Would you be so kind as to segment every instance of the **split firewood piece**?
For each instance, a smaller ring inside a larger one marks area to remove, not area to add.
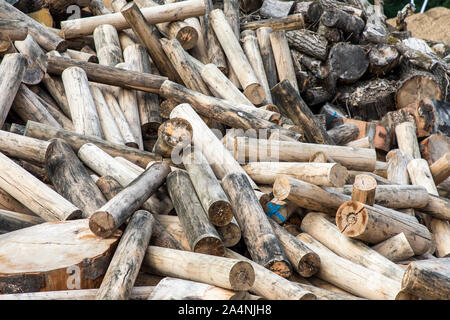
[[[0,153],[0,164],[3,169],[0,172],[0,187],[16,199],[34,213],[47,221],[54,221],[75,219],[81,217],[81,210],[75,206],[56,192],[4,155]]]
[[[95,212],[89,219],[89,225],[92,231],[97,235],[103,237],[108,237],[136,210],[162,185],[170,170],[169,166],[163,162],[159,162],[147,169],[127,186],[118,194]]]
[[[70,107],[73,124],[76,132],[84,135],[97,137],[103,140],[103,134],[93,98],[90,89],[87,76],[84,70],[78,67],[69,67],[62,74],[62,78],[68,102]]]
[[[400,185],[377,185],[375,195],[375,203],[383,207],[396,209],[419,208],[421,209],[426,207],[430,201],[430,197],[427,190],[423,186]],[[348,195],[352,195],[354,185],[345,185],[343,188],[342,193]],[[371,175],[370,178],[374,179]],[[356,179],[357,175],[355,178],[356,183]]]
[[[344,186],[347,176],[347,169],[341,165],[336,163],[320,163],[286,162],[251,162],[243,166],[243,168],[247,173],[256,183],[263,184],[273,184],[279,175],[287,175],[319,186],[340,187]]]
[[[65,140],[74,150],[76,153],[85,143],[91,143],[97,146],[112,156],[121,156],[143,167],[145,167],[149,162],[161,160],[161,157],[152,153],[129,147],[108,142],[104,140],[89,136],[78,134],[74,132],[56,128],[28,120],[26,128],[26,136],[46,141],[55,138],[60,138]]]
[[[196,192],[206,214],[210,222],[216,226],[220,227],[224,227],[231,223],[233,216],[233,212],[232,207],[225,193],[216,177],[211,167],[202,153],[195,149],[190,153],[185,153],[182,158],[185,167],[189,175]]]
[[[409,174],[408,173],[407,166],[410,160],[412,160],[412,156],[405,153],[399,149],[393,149],[387,154],[386,159],[388,160],[387,175],[387,179],[397,184],[406,185],[410,184]]]
[[[18,20],[24,22],[28,28],[28,32],[38,43],[41,47],[47,51],[56,50],[60,52],[64,52],[67,48],[67,42],[61,37],[57,35],[48,28],[38,22],[19,10],[9,3],[3,0],[0,4],[0,19],[9,19]]]
[[[0,300],[95,300],[96,294],[98,291],[98,289],[80,289],[78,290],[61,290],[57,291],[35,292],[26,293],[10,294],[4,294],[0,296]],[[132,289],[131,294],[129,298],[131,300],[146,300],[154,289],[154,286],[137,286]]]
[[[403,261],[414,256],[415,254],[409,242],[404,233],[400,233],[392,237],[371,247],[374,250],[383,256],[390,260],[394,262]]]
[[[265,97],[264,91],[244,52],[241,47],[229,24],[226,20],[225,16],[222,10],[216,9],[209,14],[211,25],[234,71],[235,70],[240,70],[236,74],[244,90],[244,93],[253,104],[258,105],[264,101]]]
[[[12,109],[22,120],[26,121],[30,120],[35,121],[52,126],[56,128],[61,128],[61,126],[46,108],[40,100],[38,96],[31,91],[25,84],[21,84],[13,103]]]
[[[243,260],[251,264],[255,271],[255,283],[250,290],[263,297],[270,300],[316,300],[316,294],[318,299],[324,295],[323,290],[316,290],[313,286],[295,283],[282,277],[247,258],[232,250],[226,249],[225,252],[225,256],[231,258]]]
[[[49,143],[49,142],[31,138],[18,134],[11,133],[6,131],[0,130],[0,151],[9,157],[12,157],[41,164],[45,163],[45,157]]]
[[[248,99],[214,64],[205,64],[200,71],[203,80],[208,86],[212,93],[218,98],[219,98],[240,104],[246,104],[244,105],[254,106]]]
[[[298,85],[293,62],[287,38],[286,37],[286,32],[282,30],[271,32],[269,36],[275,60],[278,77],[281,81],[288,80],[296,92],[299,93],[299,87]]]
[[[270,39],[270,35],[272,32],[272,28],[268,27],[261,27],[256,29],[256,33],[259,46],[260,50],[261,57],[263,61],[265,71],[269,87],[270,89],[278,83],[276,63]]]
[[[90,87],[92,96],[95,103],[97,112],[104,136],[107,141],[118,144],[125,144],[125,142],[115,119],[100,87],[95,84],[91,84]]]
[[[110,92],[104,91],[103,94],[106,102],[119,130],[123,140],[124,144],[129,147],[139,149],[138,141],[137,141],[125,116],[121,108],[119,103],[114,95]]]
[[[246,291],[238,291],[238,292],[225,289],[215,286],[203,283],[174,278],[166,277],[158,283],[147,300],[189,300],[193,299],[198,300],[248,300],[248,295]]]
[[[174,156],[178,156],[180,152],[182,152],[184,148],[190,144],[192,140],[192,128],[188,121],[184,119],[178,118],[173,118],[166,121],[159,127],[158,132],[158,138],[153,148],[153,152],[167,158],[171,158]]]
[[[398,65],[400,57],[400,53],[396,50],[394,46],[383,44],[379,44],[370,49],[369,56],[369,72],[370,72],[378,76],[383,76],[387,74]]]
[[[0,223],[2,231],[11,232],[17,230],[27,228],[39,224],[46,222],[39,217],[21,213],[0,209]]]
[[[27,66],[27,61],[26,57],[17,53],[9,54],[4,57],[0,65],[0,73],[2,77],[0,81],[0,92],[9,93],[7,94],[2,94],[0,97],[0,127],[2,127],[10,110],[16,95],[19,89],[22,80],[26,72]]]
[[[383,207],[373,207],[352,201],[342,203],[336,214],[336,223],[339,229],[344,235],[364,241],[372,244],[376,244],[389,238],[399,233],[404,232],[410,243],[414,251],[418,255],[422,254],[428,251],[432,244],[431,235],[426,227],[418,223],[415,218]]]
[[[398,145],[400,150],[404,153],[411,156],[414,159],[420,159],[421,157],[419,146],[416,133],[416,128],[414,123],[410,122],[403,122],[395,127],[395,131]]]
[[[272,88],[271,92],[282,108],[294,122],[298,126],[304,128],[305,135],[308,142],[320,144],[334,145],[334,142],[324,129],[313,116],[311,109],[306,104],[303,100],[300,95],[291,84],[289,80],[285,79]]]
[[[94,63],[99,63],[99,60],[95,51],[91,52],[80,51],[69,49],[67,49],[67,53],[68,53],[71,59]]]
[[[280,18],[288,16],[292,11],[295,3],[294,1],[288,1],[268,0],[264,0],[264,1],[260,9],[260,13],[262,17],[271,18]]]
[[[273,104],[273,102],[264,66],[256,36],[255,32],[251,30],[246,30],[241,33],[241,40],[244,51],[264,91],[265,95],[265,100],[263,104]]]
[[[360,202],[368,205],[373,206],[375,199],[377,184],[376,180],[372,177],[364,174],[356,175],[353,185],[353,189],[351,195],[352,201]]]
[[[234,143],[229,147],[236,159],[249,160],[251,155],[252,161],[270,161],[274,158],[281,162],[308,162],[311,157],[318,152],[323,152],[338,163],[350,170],[358,170],[371,172],[375,170],[376,164],[376,153],[374,149],[358,148],[339,146],[322,145],[310,143],[257,139],[246,137],[235,137]]]
[[[348,237],[342,234],[336,226],[325,218],[322,213],[312,212],[303,217],[301,229],[313,237],[332,251],[340,256],[364,267],[379,273],[395,281],[401,282],[404,273],[403,269],[360,241]]]
[[[56,102],[58,106],[69,119],[71,119],[70,107],[68,103],[63,83],[60,77],[52,77],[46,73],[43,78],[42,82],[47,90],[51,96]]]
[[[327,39],[323,37],[314,32],[304,29],[299,30],[291,31],[286,32],[286,36],[288,40],[290,46],[298,51],[306,54],[310,56],[318,59],[324,61],[327,59],[328,55],[327,45],[328,45]]]
[[[336,145],[340,145],[343,146],[355,140],[359,135],[359,128],[355,123],[349,122],[333,128],[327,131],[327,133],[334,142]]]
[[[413,72],[410,74],[402,77],[406,78],[400,84],[396,94],[396,107],[400,109],[409,105],[412,103],[415,103],[424,99],[437,100],[442,100],[442,94],[441,89],[438,83],[432,75],[427,73],[419,73]]]
[[[143,210],[138,210],[131,217],[115,251],[100,287],[96,294],[96,300],[128,300],[131,294],[131,291],[135,282],[145,254],[146,249],[149,243],[152,233],[152,227],[154,219],[151,213]]]
[[[264,27],[270,27],[274,31],[282,30],[287,31],[301,29],[305,27],[305,22],[302,14],[293,14],[286,17],[280,18],[275,18],[263,20],[254,21],[242,24],[241,26],[241,30],[255,30]]]
[[[88,143],[78,150],[78,155],[83,162],[90,168],[101,175],[110,175],[120,183],[124,188],[130,185],[131,182],[138,178],[145,170],[143,169],[139,172],[134,171],[113,158],[102,150],[91,143]],[[167,195],[163,196],[157,191],[160,188],[158,187],[152,196],[143,199],[144,203],[142,205],[143,208],[153,213],[157,213],[168,214],[173,208],[172,203]],[[155,162],[150,165],[152,165],[160,162]]]
[[[0,264],[0,293],[16,293],[75,289],[89,289],[98,287],[107,268],[105,262],[110,260],[120,236],[119,230],[108,239],[99,239],[89,230],[87,218],[82,220],[44,223],[0,236],[1,254],[4,258]],[[91,277],[82,277],[88,273]]]
[[[195,0],[190,0],[187,2],[182,2],[146,8],[142,8],[142,15],[153,24],[186,19],[186,18],[200,16],[205,14],[205,4],[203,1]],[[118,31],[126,29],[130,27],[126,20],[121,13],[111,13],[84,18],[73,19],[64,21],[61,22],[61,29],[67,39],[75,38],[86,35],[91,35],[96,27],[103,24],[112,24]]]
[[[137,143],[140,150],[144,150],[143,143],[143,139],[140,119],[138,102],[136,90],[121,88],[120,90],[119,88],[118,101],[121,109],[128,123],[133,134],[134,139]],[[133,68],[131,66],[125,63],[121,63],[115,66],[125,70],[130,70]]]
[[[295,237],[319,255],[321,262],[321,266],[316,276],[321,279],[329,282],[350,293],[363,298],[377,300],[389,300],[400,299],[403,295],[401,292],[401,285],[400,281],[395,281],[383,275],[337,255],[310,235],[306,233],[301,233]],[[366,286],[368,281],[370,281],[370,286]]]
[[[156,75],[125,70],[119,68],[69,59],[62,57],[48,56],[48,74],[61,75],[66,68],[74,67],[78,67],[84,70],[89,81],[101,83],[131,89],[135,89],[148,92],[158,93],[161,85],[168,78]]]
[[[436,186],[438,185],[445,180],[450,176],[450,151],[447,151],[443,156],[433,163],[430,167],[431,172]]]
[[[136,34],[147,49],[149,54],[159,71],[174,81],[180,82],[182,81],[171,63],[168,63],[166,54],[165,54],[160,42],[161,38],[155,26],[150,25],[143,14],[144,10],[149,10],[162,7],[162,6],[147,8],[143,8],[141,11],[134,2],[128,4],[121,9],[121,13]],[[171,5],[178,5],[175,3]]]
[[[435,196],[438,196],[438,192],[435,184],[433,180],[432,175],[427,162],[423,159],[412,159],[408,165],[408,170],[412,184],[420,185],[426,188],[429,193]],[[450,253],[450,226],[449,221],[432,218],[430,222],[430,229],[434,236],[436,244],[436,252],[438,257],[447,257]]]
[[[291,273],[291,266],[286,257],[271,227],[267,217],[262,208],[248,180],[243,174],[231,173],[222,179],[222,186],[230,199],[237,220],[242,230],[247,247],[254,261],[283,277],[289,277]]]
[[[181,170],[176,170],[168,175],[167,180],[167,186],[176,211],[186,236],[189,242],[191,250],[194,252],[218,256],[224,256],[224,245],[214,227],[209,221],[207,216],[198,198],[193,185],[189,178],[189,174]]]
[[[113,67],[122,62],[123,62],[123,56],[118,35],[117,30],[111,25],[107,24],[103,24],[94,29],[93,35],[95,43],[95,47],[100,64],[109,66]]]
[[[365,24],[364,20],[356,16],[347,13],[342,10],[336,8],[336,9],[327,10],[323,13],[321,17],[321,21],[325,26],[333,28],[337,28],[343,31],[353,43],[357,43],[363,30],[364,30]]]
[[[9,41],[22,41],[26,39],[28,34],[28,29],[27,25],[24,21],[8,19],[2,19],[0,22],[0,40]]]
[[[158,247],[152,246],[148,246],[144,260],[144,265],[151,273],[160,275],[173,277],[200,282],[236,291],[245,291],[250,289],[255,281],[255,272],[251,264],[245,261],[191,252]]]
[[[157,95],[150,93],[139,91],[136,92],[138,101],[141,126],[142,132],[144,136],[149,136],[157,132],[157,130],[162,121],[159,112],[159,99]],[[151,74],[152,70],[148,54],[144,47],[140,45],[129,45],[123,52],[125,62],[135,71]]]
[[[317,273],[320,267],[320,259],[318,255],[308,247],[299,241],[280,226],[273,220],[269,219],[271,225],[273,230],[277,237],[290,262],[293,266],[297,273],[303,277],[310,277],[316,273]]]
[[[51,139],[46,154],[45,168],[50,179],[56,191],[81,209],[83,213],[82,218],[89,218],[95,211],[106,203],[106,199],[98,188],[81,162],[70,146],[63,139]]]
[[[402,289],[425,300],[447,300],[450,289],[450,258],[445,259],[435,259],[418,261],[414,261],[409,264],[402,282]]]
[[[28,35],[25,40],[19,41],[15,41],[14,45],[18,51],[20,53],[26,57],[28,61],[27,68],[24,76],[22,80],[23,83],[29,85],[34,85],[40,83],[43,78],[47,68],[47,56],[38,44],[31,35]]]

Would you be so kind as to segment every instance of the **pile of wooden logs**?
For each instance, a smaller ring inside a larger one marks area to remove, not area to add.
[[[382,1],[352,0],[281,1],[207,0],[113,0],[20,0],[14,4],[0,0],[0,299],[130,299],[273,300],[450,299],[450,83],[449,46],[434,53],[434,43],[412,38],[403,24],[401,31],[386,25]]]

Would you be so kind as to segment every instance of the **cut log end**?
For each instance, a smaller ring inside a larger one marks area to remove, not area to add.
[[[250,289],[253,285],[255,280],[255,273],[253,268],[250,263],[244,261],[240,261],[235,264],[232,268],[229,275],[229,280],[231,285],[234,290],[242,291],[246,291]]]
[[[230,223],[226,225],[217,229],[219,234],[221,237],[225,246],[228,247],[232,247],[238,244],[242,236],[240,227],[236,224],[234,223]]]
[[[396,105],[398,109],[404,108],[410,104],[427,98],[429,99],[442,100],[442,93],[438,83],[430,77],[422,75],[415,75],[402,83],[401,87],[397,90],[396,99]]]
[[[208,213],[208,217],[211,222],[212,223],[216,226],[225,226],[229,224],[233,217],[233,213],[232,208],[229,202],[225,201],[216,201],[216,202],[212,204],[209,208]]]
[[[198,241],[195,245],[193,249],[194,252],[199,253],[217,256],[224,256],[225,252],[225,248],[223,242],[219,239],[215,237],[206,236]]]
[[[297,270],[301,276],[306,277],[310,277],[318,272],[320,268],[320,259],[319,255],[313,252],[312,252],[305,254],[300,260],[297,267]]]
[[[114,219],[109,213],[101,211],[97,211],[99,212],[96,212],[90,217],[89,222],[89,227],[92,232],[98,236],[105,238],[110,236],[113,232],[115,229],[115,223]]]
[[[291,186],[289,180],[287,176],[279,176],[275,181],[275,182],[273,186],[273,193],[275,197],[279,200],[285,200],[289,195]]]
[[[275,273],[284,278],[287,278],[291,276],[292,272],[292,271],[288,262],[284,261],[276,260],[277,261],[272,261],[268,263],[265,267],[271,271]]]
[[[331,168],[330,173],[330,182],[336,187],[340,187],[344,186],[348,176],[348,172],[346,168],[340,164],[336,164]]]
[[[185,50],[189,50],[193,48],[197,45],[198,39],[199,36],[197,31],[194,27],[190,26],[186,26],[181,29],[178,32],[176,37],[177,39]]]
[[[244,94],[253,104],[258,105],[262,104],[264,102],[265,98],[265,93],[263,87],[258,83],[254,83],[245,88],[244,93]]]
[[[364,232],[365,229],[368,222],[368,214],[366,210],[362,204],[358,202],[354,201],[348,201],[341,205],[338,210],[336,214],[336,224],[341,232],[345,235],[351,237],[356,237]]]

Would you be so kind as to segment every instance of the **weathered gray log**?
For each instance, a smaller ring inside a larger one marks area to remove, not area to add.
[[[317,34],[312,31],[302,29],[300,30],[290,31],[286,32],[286,36],[288,40],[290,46],[299,51],[308,55],[319,59],[323,61],[327,59],[328,55],[327,45],[328,45],[326,38]]]

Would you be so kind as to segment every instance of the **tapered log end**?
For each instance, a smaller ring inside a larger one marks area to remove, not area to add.
[[[340,164],[336,164],[331,168],[330,173],[330,180],[331,184],[335,187],[343,187],[346,181],[348,176],[348,172],[346,168]]]
[[[263,103],[266,97],[263,87],[258,83],[255,83],[248,86],[244,89],[244,95],[255,105],[259,105]]]
[[[195,245],[193,249],[194,252],[199,253],[217,256],[224,256],[225,252],[225,248],[223,242],[219,239],[215,237],[212,237],[208,236],[199,240]]]
[[[184,50],[189,50],[195,47],[196,46],[198,41],[199,35],[197,31],[194,27],[190,26],[186,26],[182,28],[181,28],[178,33],[177,32],[176,38],[180,43]]]
[[[109,213],[102,211],[97,211],[90,217],[89,222],[89,227],[92,232],[96,235],[105,238],[111,236],[115,229],[115,223],[114,219]]]
[[[236,224],[234,223],[230,223],[222,227],[218,227],[217,230],[226,248],[227,247],[232,247],[238,244],[240,240],[242,235],[240,227]]]
[[[253,268],[250,263],[243,261],[238,261],[232,268],[229,275],[229,281],[233,290],[240,291],[246,291],[250,289],[253,285],[255,280],[255,272]]]
[[[292,272],[290,264],[286,261],[279,260],[277,261],[272,261],[268,264],[265,267],[275,273],[284,278],[288,278],[291,276]]]
[[[279,200],[284,200],[288,198],[290,191],[291,188],[289,178],[286,176],[278,176],[275,181],[273,187],[273,191],[274,197],[275,197]]]
[[[224,226],[228,225],[231,221],[233,217],[233,213],[231,205],[229,202],[223,200],[217,201],[210,206],[208,211],[208,215],[210,222],[216,226]]]
[[[304,255],[299,262],[297,266],[297,271],[301,276],[306,277],[310,277],[318,272],[320,268],[320,259],[319,255],[313,252],[311,252]]]
[[[349,201],[342,204],[339,208],[336,214],[336,224],[339,228],[340,232],[347,236],[352,237],[356,237],[362,234],[366,228],[368,221],[368,214],[366,210],[362,204],[356,201]]]

